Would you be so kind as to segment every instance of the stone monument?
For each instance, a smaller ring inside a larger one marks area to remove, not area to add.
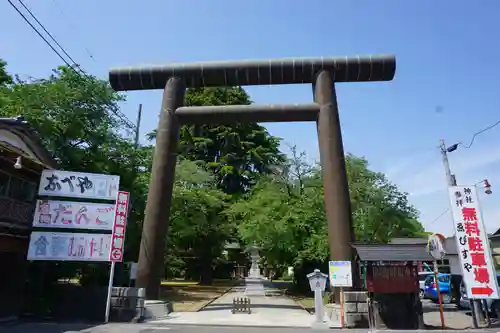
[[[259,253],[259,249],[255,244],[246,250],[250,254],[251,264],[248,276],[245,279],[245,295],[250,296],[265,296],[264,279],[261,274],[259,263],[260,256]]]
[[[260,257],[258,248],[254,246],[253,246],[249,248],[249,252],[251,260],[251,265],[249,273],[248,277],[252,278],[262,278],[260,269],[259,265],[259,261]]]

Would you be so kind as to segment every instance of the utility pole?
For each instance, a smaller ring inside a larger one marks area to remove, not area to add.
[[[134,145],[134,147],[137,151],[138,148],[139,142],[139,132],[141,120],[142,110],[142,104],[139,104],[138,113],[137,115],[135,136]]]
[[[139,141],[140,127],[142,112],[142,104],[139,104],[137,118],[135,128],[134,149],[132,157],[132,173],[133,181],[134,183],[137,175],[138,171],[137,164],[137,154],[139,146]],[[131,196],[129,208],[129,216],[130,214],[133,206],[135,202],[135,197]],[[129,286],[134,287],[135,285],[135,278],[133,283],[131,278],[129,281]],[[134,263],[133,261],[130,265],[131,265],[135,264]],[[135,184],[133,183],[132,182],[132,186]],[[129,267],[130,270],[132,266]]]
[[[451,173],[448,157],[448,151],[446,146],[444,140],[440,139],[440,149],[443,163],[445,170],[446,177],[447,181],[449,187],[458,185],[457,184],[455,175]],[[485,323],[485,319],[482,310],[481,300],[476,300],[470,299],[471,311],[473,319],[473,323],[475,328],[479,328],[478,323]]]

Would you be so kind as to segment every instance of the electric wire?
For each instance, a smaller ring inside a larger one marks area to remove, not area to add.
[[[462,142],[457,143],[461,145],[463,146],[463,147],[468,149],[469,148],[473,145],[474,141],[477,136],[494,128],[499,125],[500,125],[500,120],[496,122],[477,132],[473,134],[473,135],[468,145],[466,145]]]
[[[30,21],[11,0],[7,0],[9,3],[23,19],[37,34],[51,49],[60,59],[82,79],[92,79],[73,59],[69,54],[53,36],[27,7],[22,1],[23,0],[18,0],[21,4],[47,34],[71,61],[66,60],[63,55],[59,52],[56,49]],[[121,112],[118,110],[110,110],[116,116],[129,128],[136,131],[136,126]],[[73,63],[72,65],[70,61]]]

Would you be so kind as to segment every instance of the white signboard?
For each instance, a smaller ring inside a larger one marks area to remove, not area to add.
[[[333,287],[352,287],[352,269],[350,261],[329,261],[329,273],[330,285]]]
[[[33,227],[50,228],[85,229],[100,230],[111,231],[113,226],[115,204],[89,203],[48,200],[37,200],[33,223]]]
[[[467,291],[468,297],[472,299],[499,299],[498,287],[487,234],[478,201],[477,191],[475,186],[454,186],[449,188],[449,194],[454,225],[458,254],[460,258],[463,278]]]
[[[107,234],[71,233],[47,232],[40,232],[36,231],[31,233],[29,246],[27,260],[48,260],[71,261],[108,261],[110,249],[111,235]]]
[[[54,170],[43,170],[40,181],[39,190],[38,194],[44,196],[65,197],[97,199],[115,200],[119,189],[120,176],[77,172]]]

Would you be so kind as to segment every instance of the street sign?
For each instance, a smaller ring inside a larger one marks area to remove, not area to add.
[[[495,271],[491,254],[490,246],[483,220],[479,204],[477,192],[475,186],[453,186],[449,188],[449,195],[454,226],[456,242],[461,264],[463,279],[467,292],[468,297],[472,299],[499,299],[499,294]]]
[[[352,281],[352,267],[350,261],[329,261],[329,273],[330,285],[333,287],[352,287],[353,282]]]

